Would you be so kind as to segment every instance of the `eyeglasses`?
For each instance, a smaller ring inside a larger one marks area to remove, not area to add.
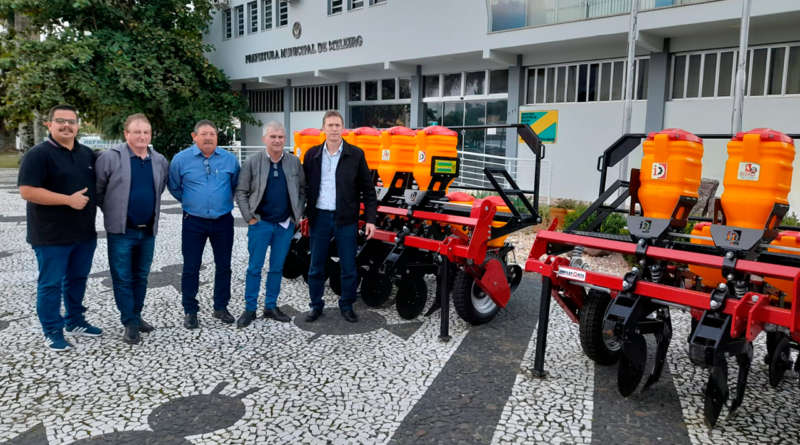
[[[77,125],[78,121],[79,120],[73,119],[56,118],[51,122],[55,122],[57,124],[62,125],[66,124],[73,125]]]
[[[205,166],[205,170],[207,175],[211,175],[211,171],[208,159],[204,159],[203,162]]]

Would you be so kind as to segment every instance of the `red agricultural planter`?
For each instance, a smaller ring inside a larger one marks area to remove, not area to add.
[[[389,303],[392,296],[398,314],[405,319],[413,319],[421,314],[429,300],[425,275],[436,275],[436,296],[426,316],[441,308],[441,338],[449,338],[449,302],[451,297],[458,315],[467,322],[476,325],[490,322],[505,305],[522,279],[522,267],[512,262],[514,246],[504,240],[509,234],[542,222],[538,212],[538,180],[532,192],[521,189],[504,168],[483,168],[484,175],[492,187],[484,189],[498,194],[488,198],[476,199],[462,192],[448,192],[451,183],[458,176],[460,161],[456,156],[457,130],[480,130],[490,128],[514,128],[534,153],[537,178],[544,149],[536,134],[525,124],[495,126],[431,127],[416,132],[406,128],[389,129],[381,133],[376,157],[365,151],[368,161],[373,158],[372,170],[379,202],[375,235],[370,241],[361,236],[356,259],[359,277],[359,295],[366,306],[377,307]],[[307,222],[302,222],[293,240],[284,271],[289,278],[307,275],[310,260]],[[340,295],[341,289],[335,242],[331,239],[331,256],[325,269],[332,290]],[[534,195],[533,204],[525,197],[526,193]],[[417,154],[410,148],[416,140]],[[420,165],[426,159],[431,166]]]
[[[649,135],[641,170],[633,169],[630,182],[618,181],[606,191],[602,172],[600,198],[563,233],[554,231],[555,225],[537,234],[524,270],[542,275],[542,293],[534,374],[543,377],[550,299],[555,300],[573,322],[579,323],[581,345],[587,356],[602,366],[618,363],[618,390],[625,397],[640,389],[645,390],[660,379],[673,335],[670,308],[690,309],[693,324],[688,338],[690,359],[694,364],[711,370],[705,389],[705,420],[714,427],[730,395],[728,388],[728,360],[737,360],[739,370],[730,410],[732,414],[742,403],[753,354],[753,340],[766,331],[770,384],[777,388],[785,372],[793,367],[800,372],[800,358],[793,365],[790,351],[800,343],[800,311],[795,303],[800,295],[800,249],[788,247],[781,241],[780,222],[788,210],[786,164],[790,183],[794,149],[791,137],[771,130],[760,129],[734,136],[728,146],[729,159],[726,167],[725,194],[714,202],[714,219],[690,234],[684,233],[692,207],[696,204],[703,139],[677,129]],[[621,277],[590,270],[578,259],[584,247],[634,256],[637,264]],[[612,235],[593,231],[629,197],[627,224],[630,235]],[[637,147],[643,135],[630,135],[621,139],[601,157],[604,171]],[[645,335],[653,335],[656,347],[649,361]],[[619,191],[623,193],[609,206],[604,204]],[[668,178],[667,172],[674,172],[671,184],[660,180]],[[706,139],[731,136],[705,135]],[[560,255],[573,250],[571,258]],[[597,219],[587,224],[593,214]]]

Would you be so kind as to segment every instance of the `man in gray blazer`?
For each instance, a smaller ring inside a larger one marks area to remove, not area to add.
[[[283,322],[289,322],[290,318],[277,308],[277,299],[279,294],[283,267],[295,229],[304,211],[306,198],[306,185],[304,172],[298,157],[284,151],[286,139],[284,126],[277,122],[270,122],[264,126],[262,140],[266,146],[266,150],[249,156],[243,162],[235,197],[243,218],[248,224],[248,239],[249,263],[246,276],[245,310],[237,322],[239,329],[248,326],[256,317],[262,270],[268,247],[270,251],[269,270],[267,277],[264,317]]]
[[[166,158],[149,147],[152,135],[151,126],[147,118],[141,114],[135,114],[128,117],[123,125],[126,142],[104,152],[98,158],[95,165],[96,177],[96,201],[104,216],[104,224],[107,232],[109,267],[112,279],[114,296],[125,330],[123,341],[130,344],[137,344],[140,340],[139,332],[151,332],[154,328],[142,319],[141,314],[144,305],[149,273],[153,258],[162,195],[168,180],[169,163]]]

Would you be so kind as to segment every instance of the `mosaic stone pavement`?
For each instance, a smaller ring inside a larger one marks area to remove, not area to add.
[[[616,367],[597,367],[581,353],[576,328],[556,305],[551,308],[547,358],[548,379],[531,377],[540,294],[539,277],[528,273],[506,309],[487,325],[471,328],[450,312],[452,341],[440,342],[438,316],[407,321],[398,317],[392,305],[373,310],[357,304],[360,323],[347,324],[336,311],[336,296],[326,291],[326,315],[314,324],[306,324],[301,316],[307,309],[307,287],[302,279],[284,281],[279,303],[294,322],[284,324],[260,319],[244,330],[210,318],[214,266],[210,247],[205,250],[202,272],[200,330],[184,330],[180,302],[180,206],[166,194],[144,316],[157,328],[134,347],[121,342],[122,329],[112,297],[102,220],[98,214],[99,241],[86,293],[87,318],[106,332],[99,338],[79,338],[73,351],[59,354],[46,351],[35,312],[36,264],[32,249],[25,243],[25,205],[15,191],[16,170],[0,170],[0,345],[0,444],[253,444],[257,443],[384,444],[538,444],[542,443],[585,444],[707,444],[800,443],[800,392],[796,379],[788,378],[775,390],[767,382],[763,339],[758,342],[744,406],[730,419],[725,419],[711,432],[702,424],[702,387],[708,373],[690,364],[684,348],[689,322],[688,315],[673,311],[675,334],[664,378],[649,391],[625,399],[616,392]],[[237,317],[243,309],[244,273],[247,262],[245,226],[235,228],[231,312]],[[428,277],[429,293],[433,295],[434,281]]]

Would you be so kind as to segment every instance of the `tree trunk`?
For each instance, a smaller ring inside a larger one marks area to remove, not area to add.
[[[20,138],[20,149],[24,154],[31,148],[35,145],[33,126],[32,122],[28,122],[19,125],[18,134]]]
[[[10,151],[16,149],[15,139],[16,141],[16,132],[12,129],[7,127],[4,120],[0,118],[0,152]]]

